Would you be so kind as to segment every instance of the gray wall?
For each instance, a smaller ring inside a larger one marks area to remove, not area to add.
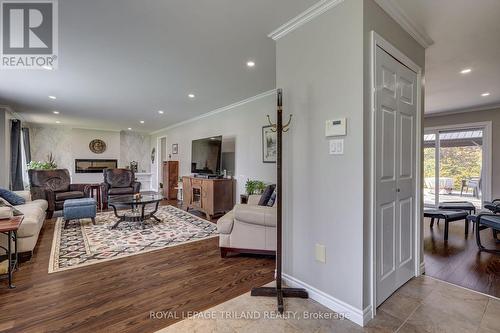
[[[371,96],[370,75],[371,39],[371,31],[373,30],[403,53],[415,63],[421,67],[422,71],[422,77],[424,76],[425,62],[425,49],[419,44],[405,31],[384,11],[372,0],[363,0],[364,8],[363,7],[364,53],[363,57],[364,69],[364,128],[363,132],[364,136],[364,192],[363,190],[364,202],[363,206],[364,212],[364,240],[363,244],[364,248],[364,294],[363,303],[365,307],[369,304],[372,290],[370,285],[371,275],[370,265],[372,244],[371,243],[370,226],[371,222],[370,218],[371,210],[370,203],[372,194],[370,190],[371,178],[371,162],[370,158],[371,150],[371,119],[370,100]],[[423,247],[421,244],[421,261],[423,261]],[[424,105],[423,101],[424,91],[421,91],[422,101],[421,105]],[[417,138],[417,140],[422,140],[422,138]],[[419,198],[422,203],[423,198]]]
[[[363,212],[361,208],[363,188],[363,0],[345,1],[277,41],[277,86],[284,89],[284,103],[285,121],[288,114],[294,115],[290,131],[284,134],[284,272],[358,309],[362,309],[363,275]],[[346,117],[348,127],[344,145],[344,155],[329,155],[328,139],[325,135],[325,120]],[[315,244],[326,245],[326,264],[315,261]]]
[[[239,105],[226,111],[214,114],[154,133],[150,143],[156,147],[159,137],[167,136],[167,160],[169,155],[171,160],[179,160],[179,176],[191,175],[191,148],[192,140],[219,135],[223,135],[223,152],[227,149],[235,152],[235,176],[237,184],[236,196],[244,192],[244,184],[248,178],[262,180],[266,182],[276,182],[276,164],[262,163],[262,126],[267,125],[266,114],[274,115],[276,108],[276,100],[275,93],[241,105]],[[153,187],[158,186],[158,181],[156,173],[158,158],[152,168],[153,176]],[[172,154],[172,144],[178,144],[179,154]],[[235,148],[231,149],[232,142]]]
[[[492,155],[492,183],[491,189],[492,198],[500,198],[500,173],[498,172],[500,169],[500,108],[482,111],[474,111],[462,113],[448,114],[440,116],[429,116],[424,119],[424,127],[431,127],[451,125],[489,121],[492,121],[492,145],[491,149]]]

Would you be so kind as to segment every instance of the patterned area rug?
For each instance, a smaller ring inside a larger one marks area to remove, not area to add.
[[[138,222],[121,222],[115,230],[110,227],[118,220],[112,212],[97,213],[96,225],[93,225],[90,219],[75,220],[70,222],[65,230],[63,217],[57,219],[55,227],[48,272],[52,273],[125,257],[165,248],[202,240],[217,236],[217,225],[172,206],[160,206],[155,216],[159,218],[161,222],[150,219],[145,222],[144,230]]]

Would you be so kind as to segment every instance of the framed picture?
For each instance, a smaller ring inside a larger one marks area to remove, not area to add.
[[[277,157],[277,133],[274,131],[273,133],[273,126],[268,126],[262,127],[262,145],[263,159],[263,163],[276,163]]]
[[[178,154],[178,144],[173,144],[172,147],[172,154]]]

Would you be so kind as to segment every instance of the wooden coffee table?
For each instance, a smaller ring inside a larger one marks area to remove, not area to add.
[[[24,216],[18,216],[8,219],[0,219],[0,233],[6,234],[8,238],[8,242],[7,248],[0,246],[2,248],[6,251],[8,263],[8,273],[0,275],[3,277],[8,276],[8,284],[11,289],[16,287],[12,283],[12,275],[14,270],[17,269],[18,265],[17,240],[17,232],[23,220]],[[14,251],[12,251],[11,244],[14,240]]]

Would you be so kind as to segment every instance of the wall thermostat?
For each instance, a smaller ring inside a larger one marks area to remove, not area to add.
[[[342,136],[346,135],[346,118],[338,118],[340,119],[328,120],[326,121],[325,128],[325,135],[326,137],[333,136]]]

